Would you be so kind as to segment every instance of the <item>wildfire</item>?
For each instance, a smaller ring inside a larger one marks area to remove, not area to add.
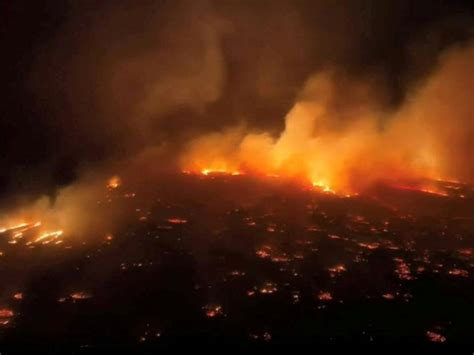
[[[375,242],[371,243],[365,243],[362,242],[358,243],[358,245],[363,248],[369,249],[370,250],[374,250],[380,247],[380,243]]]
[[[322,190],[323,192],[334,193],[336,192],[329,186],[329,185],[324,182],[320,180],[318,181],[313,181],[312,184],[313,186],[318,188]]]
[[[22,223],[16,224],[6,227],[1,227],[0,229],[0,233],[2,233],[15,232],[14,237],[18,238],[22,236],[22,233],[30,230],[37,227],[41,226],[41,222],[37,221],[39,222],[33,223]]]
[[[238,171],[230,171],[226,169],[202,169],[200,173],[207,176],[211,174],[225,174],[235,176],[242,175],[242,172]]]
[[[285,127],[278,135],[273,132],[255,132],[241,125],[197,136],[188,143],[180,160],[184,171],[210,175],[214,173],[225,174],[239,174],[243,172],[264,177],[278,177],[295,179],[325,192],[349,197],[366,191],[381,182],[399,189],[413,190],[446,198],[448,193],[434,184],[427,184],[418,181],[447,182],[458,183],[459,165],[453,162],[468,161],[462,148],[458,155],[455,148],[446,150],[444,142],[462,141],[465,133],[463,129],[446,129],[444,116],[448,114],[444,110],[448,105],[438,97],[453,97],[447,85],[436,85],[436,81],[428,81],[417,93],[416,99],[409,100],[388,119],[381,119],[376,95],[369,83],[364,83],[365,90],[361,90],[360,82],[347,81],[343,95],[338,89],[340,85],[338,72],[321,72],[308,79],[298,99],[284,117]],[[457,87],[454,83],[462,81],[457,70],[453,71],[452,62],[446,61],[436,75],[448,75],[453,87]],[[471,86],[466,90],[460,90],[454,96],[465,97]],[[380,122],[385,122],[384,129],[380,129]],[[433,111],[433,107],[439,108],[439,112]],[[419,182],[407,185],[407,181]]]
[[[278,179],[281,178],[291,178],[302,183],[304,186],[308,183],[320,192],[337,195],[337,196],[349,198],[360,195],[360,191],[346,182],[346,177],[333,175],[329,178],[313,178],[315,174],[308,172],[300,174],[291,173],[285,169],[280,169],[276,171],[271,171],[261,170],[260,165],[259,168],[244,169],[240,167],[236,168],[198,168],[181,170],[185,174],[200,174],[206,176],[222,175],[229,176],[252,175],[258,177]],[[401,190],[418,192],[441,197],[450,197],[448,192],[436,185],[436,183],[443,183],[447,180],[435,179],[430,179],[428,175],[426,181],[409,184],[396,184],[398,183],[387,184],[392,188]],[[400,178],[403,182],[403,177],[392,177],[395,182]],[[360,183],[361,186],[370,185],[371,181],[364,183]],[[266,166],[265,162],[262,162],[262,167]],[[385,180],[390,182],[390,178]],[[458,196],[464,198],[462,194]],[[327,175],[323,172],[322,176]],[[238,166],[237,163],[232,166]],[[408,179],[411,175],[407,175]],[[302,162],[305,164],[309,162]]]
[[[60,239],[63,234],[63,230],[47,231],[41,231],[42,224],[41,220],[33,223],[29,223],[25,222],[1,228],[0,231],[1,234],[7,234],[10,238],[8,242],[10,244],[17,244],[19,240],[26,239],[25,245],[29,245],[41,243],[42,244],[47,244],[51,243],[58,244],[62,243],[62,239]]]
[[[44,244],[46,244],[55,239],[59,238],[63,233],[62,229],[57,231],[51,232],[47,232],[43,233],[34,240],[35,243],[41,242]]]
[[[400,280],[404,280],[408,281],[413,279],[413,277],[411,273],[409,265],[402,259],[400,258],[396,258],[393,260],[397,262],[397,266],[396,267],[395,272]]]

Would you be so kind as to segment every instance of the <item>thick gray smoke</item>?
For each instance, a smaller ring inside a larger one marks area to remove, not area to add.
[[[118,162],[128,162],[147,156],[151,167],[175,167],[192,142],[211,133],[216,134],[239,125],[242,134],[264,132],[268,140],[278,139],[285,129],[285,117],[308,90],[307,83],[322,73],[336,73],[329,99],[310,97],[303,100],[323,102],[327,111],[336,113],[332,122],[329,116],[326,128],[342,131],[356,120],[358,107],[375,113],[373,125],[382,130],[406,110],[404,117],[418,116],[418,105],[411,100],[433,100],[436,85],[431,78],[446,54],[470,59],[470,49],[449,49],[453,46],[466,46],[472,33],[472,6],[461,2],[449,4],[431,2],[351,0],[341,2],[325,1],[189,1],[85,1],[47,2],[36,8],[29,2],[20,2],[7,8],[2,37],[12,55],[12,63],[4,58],[7,88],[14,88],[4,106],[1,126],[5,138],[2,143],[2,200],[17,195],[37,197],[46,193],[54,203],[58,189],[73,182],[87,170],[101,171]],[[472,166],[463,154],[470,149],[472,108],[457,95],[439,97],[439,110],[424,113],[427,126],[451,133],[437,141],[444,156],[455,157],[443,168],[463,178],[472,178]],[[455,106],[463,110],[453,121],[438,118],[440,112]],[[471,87],[469,72],[462,72],[466,82],[459,84],[468,91]],[[345,88],[361,90],[357,95],[350,95]],[[462,70],[472,71],[472,65],[461,63]],[[309,95],[318,95],[319,88],[314,88]],[[420,89],[427,81],[428,89]]]

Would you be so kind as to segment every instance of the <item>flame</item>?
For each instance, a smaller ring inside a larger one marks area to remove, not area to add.
[[[323,192],[334,193],[334,192],[329,185],[320,180],[318,181],[313,181],[312,184],[314,186],[320,188]]]
[[[18,244],[18,240],[26,239],[25,245],[30,245],[38,243],[44,244],[48,244],[54,242],[55,245],[62,243],[62,240],[58,239],[64,234],[63,230],[47,231],[41,231],[42,224],[41,220],[33,223],[24,222],[18,223],[12,223],[7,226],[0,228],[0,233],[5,234],[10,237],[9,244]]]
[[[57,231],[41,233],[34,241],[36,243],[43,241],[43,243],[51,241],[52,239],[56,239],[60,237],[63,233],[62,229]]]
[[[242,172],[238,171],[230,171],[226,169],[210,169],[206,168],[201,170],[201,174],[208,176],[208,175],[213,174],[224,174],[228,175],[237,176],[242,175]]]

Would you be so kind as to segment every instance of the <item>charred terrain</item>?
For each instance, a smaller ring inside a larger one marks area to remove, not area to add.
[[[129,219],[115,234],[98,235],[92,230],[82,236],[39,233],[39,221],[27,221],[28,225],[10,226],[2,230],[0,270],[4,286],[1,295],[1,340],[10,346],[42,345],[94,347],[106,344],[146,346],[170,344],[184,337],[202,341],[251,343],[324,342],[427,342],[468,343],[472,340],[474,244],[474,218],[470,212],[474,206],[474,189],[462,183],[437,181],[438,193],[390,186],[379,186],[365,195],[339,195],[279,178],[207,172],[203,174],[180,174],[163,177],[151,192],[125,183],[108,185],[97,204],[106,209],[118,206]]]

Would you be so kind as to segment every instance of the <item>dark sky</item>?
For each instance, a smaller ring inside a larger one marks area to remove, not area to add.
[[[467,40],[472,35],[474,8],[473,1],[435,0],[426,1],[386,0],[305,1],[301,0],[217,1],[76,1],[33,1],[2,1],[0,22],[2,97],[0,105],[0,165],[0,198],[16,193],[40,194],[73,181],[81,167],[132,155],[145,147],[167,142],[177,149],[183,141],[199,132],[218,129],[243,121],[250,126],[276,133],[283,128],[283,119],[307,77],[323,67],[335,67],[356,76],[375,76],[386,96],[386,110],[394,109],[403,101],[408,90],[431,71],[440,51],[453,44]]]

